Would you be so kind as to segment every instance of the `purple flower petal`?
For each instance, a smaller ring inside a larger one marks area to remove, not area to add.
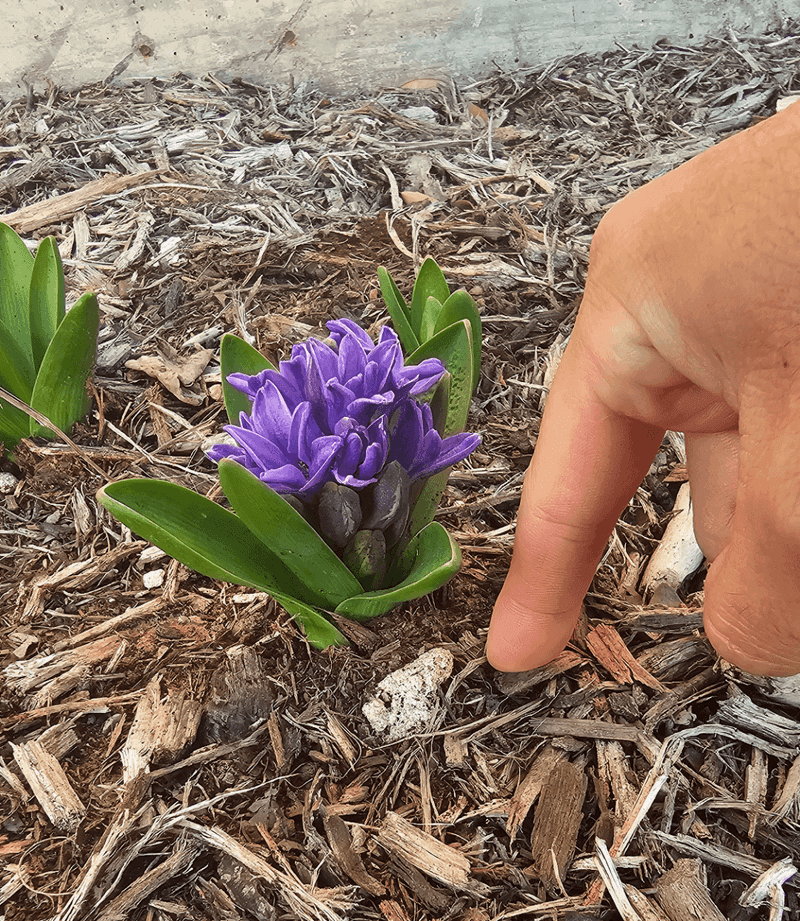
[[[377,344],[352,320],[341,319],[328,322],[332,346],[315,338],[293,346],[290,359],[281,361],[278,370],[269,369],[254,375],[230,374],[227,381],[252,400],[252,412],[241,414],[239,424],[225,427],[238,444],[213,446],[208,455],[215,461],[228,457],[244,466],[277,491],[307,497],[315,495],[326,482],[336,482],[359,489],[376,482],[388,462],[397,461],[412,480],[429,476],[462,459],[480,442],[477,435],[462,434],[442,440],[434,427],[430,407],[413,398],[431,389],[444,375],[444,365],[433,357],[413,366],[405,366],[399,339],[391,327],[382,326]]]

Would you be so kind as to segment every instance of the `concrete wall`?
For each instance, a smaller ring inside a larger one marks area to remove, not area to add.
[[[728,27],[745,31],[762,31],[788,17],[800,16],[800,0],[420,0],[33,0],[5,0],[0,33],[0,97],[9,100],[26,92],[26,82],[41,88],[48,79],[69,89],[111,77],[122,81],[170,76],[179,71],[200,76],[210,71],[266,83],[309,82],[329,91],[368,90],[427,76],[451,76],[461,81],[492,69],[534,65],[568,53],[611,49],[615,42],[648,45],[662,36],[685,42]]]

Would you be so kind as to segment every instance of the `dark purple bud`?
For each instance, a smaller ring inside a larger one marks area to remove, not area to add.
[[[334,482],[328,482],[321,488],[318,509],[318,520],[320,533],[329,544],[341,549],[345,547],[355,534],[361,524],[362,514],[359,496],[353,489]]]
[[[396,460],[385,467],[375,484],[365,491],[364,506],[366,514],[363,523],[363,529],[376,529],[384,531],[397,520],[403,518],[403,528],[407,519],[409,507],[410,480],[407,473]]]

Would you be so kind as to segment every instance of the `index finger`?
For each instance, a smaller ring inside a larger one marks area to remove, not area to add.
[[[508,576],[494,608],[486,649],[490,663],[501,671],[523,671],[548,663],[566,646],[578,619],[582,602],[608,538],[620,514],[645,475],[663,437],[664,430],[622,415],[606,406],[598,397],[596,372],[584,340],[587,330],[579,315],[575,330],[567,347],[547,401],[534,456],[525,479],[517,523],[513,556]]]

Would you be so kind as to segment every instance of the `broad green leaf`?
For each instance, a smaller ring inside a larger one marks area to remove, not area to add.
[[[0,385],[20,399],[29,403],[35,378],[35,372],[31,358],[22,351],[17,341],[2,321],[0,321]],[[28,435],[27,424],[25,435]]]
[[[295,576],[301,584],[308,586],[305,597],[312,593],[324,607],[332,608],[345,599],[362,591],[359,582],[308,522],[277,493],[235,461],[224,459],[218,465],[221,486],[238,517],[249,529]]]
[[[10,455],[13,448],[18,444],[20,440],[28,436],[29,432],[29,418],[27,414],[0,399],[0,441],[3,445],[3,450],[6,454]]]
[[[428,478],[425,482],[419,495],[414,503],[409,517],[408,532],[412,537],[433,521],[437,509],[447,484],[449,474],[452,468],[448,467]]]
[[[321,604],[325,601],[315,593],[310,593],[283,564],[280,559],[253,534],[239,517],[203,496],[172,482],[152,479],[128,479],[105,485],[98,493],[99,502],[131,530],[197,572],[212,578],[256,588],[269,593],[282,603],[282,598],[289,597],[305,603]]]
[[[443,303],[437,298],[430,296],[424,305],[421,322],[420,337],[420,342],[423,343],[430,339],[434,334],[439,316],[443,308]]]
[[[459,570],[461,557],[460,550],[448,533],[438,522],[433,522],[412,539],[403,554],[408,574],[401,582],[392,588],[366,593],[343,601],[336,609],[336,613],[358,620],[366,620],[385,614],[398,604],[419,598],[442,586]]]
[[[433,297],[443,304],[450,295],[449,287],[441,270],[434,260],[428,256],[424,261],[418,273],[413,289],[410,313],[410,320],[412,328],[421,343],[425,342],[421,334],[423,313],[429,297]]]
[[[64,431],[68,431],[76,421],[87,413],[92,403],[87,392],[87,381],[95,360],[99,325],[99,309],[96,297],[93,293],[85,293],[69,311],[59,326],[44,355],[33,389],[30,406],[44,414]],[[50,430],[31,420],[30,434],[51,436]]]
[[[275,596],[277,601],[285,608],[287,612],[298,620],[301,624],[310,644],[316,648],[323,649],[333,646],[345,646],[349,645],[348,641],[338,629],[319,612],[295,598]]]
[[[0,318],[16,341],[20,349],[32,362],[33,358],[31,335],[29,296],[33,262],[33,258],[22,240],[8,225],[0,223]]]
[[[382,297],[389,313],[394,328],[400,340],[403,349],[408,355],[419,347],[420,342],[411,325],[410,318],[410,310],[397,286],[385,268],[379,266],[377,270]]]
[[[39,243],[33,265],[30,286],[29,305],[33,359],[36,369],[40,366],[48,346],[65,315],[65,297],[63,268],[59,252],[54,237],[47,237]]]
[[[241,412],[250,413],[252,403],[248,397],[227,382],[227,376],[233,373],[257,374],[266,369],[275,369],[274,365],[256,349],[240,338],[232,334],[225,334],[221,339],[220,355],[223,396],[229,421],[238,426]]]
[[[452,293],[443,306],[437,320],[434,332],[438,333],[457,321],[467,319],[470,323],[472,334],[473,358],[473,392],[477,387],[480,377],[482,330],[482,325],[477,306],[473,298],[463,288]]]
[[[452,324],[421,345],[406,361],[406,365],[418,364],[426,358],[435,357],[440,359],[451,376],[449,401],[444,434],[448,436],[463,431],[466,425],[472,391],[473,373],[473,352],[471,326],[468,320],[461,320]]]

